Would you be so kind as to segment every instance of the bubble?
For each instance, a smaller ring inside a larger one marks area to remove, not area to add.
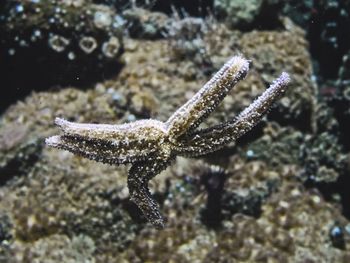
[[[102,47],[102,51],[103,53],[106,57],[111,58],[115,57],[118,53],[121,46],[119,41],[118,38],[114,37],[111,37],[108,42],[103,43]]]
[[[79,46],[86,54],[90,54],[91,53],[96,49],[97,45],[97,44],[96,40],[92,37],[88,37],[84,36],[86,37],[82,37],[79,42]]]
[[[74,52],[69,52],[68,54],[68,58],[69,60],[73,60],[77,57],[76,56]]]
[[[24,7],[22,5],[18,4],[15,8],[16,12],[19,13],[23,12],[24,11]]]
[[[54,35],[50,37],[48,41],[50,47],[57,52],[61,52],[65,50],[65,48],[69,45],[70,41],[62,36],[56,35]]]
[[[41,37],[41,31],[37,29],[38,30],[35,30],[33,34],[34,34],[35,37]]]
[[[35,29],[37,30],[34,30],[32,34],[30,39],[31,39],[32,42],[38,41],[37,40],[42,38],[42,34],[40,30],[39,29]]]
[[[28,45],[26,41],[24,40],[20,40],[19,45],[22,47],[27,47]]]
[[[16,51],[16,50],[12,48],[8,50],[8,54],[11,56],[15,55]]]
[[[255,155],[254,151],[253,150],[249,150],[246,152],[246,156],[249,158],[253,158]]]

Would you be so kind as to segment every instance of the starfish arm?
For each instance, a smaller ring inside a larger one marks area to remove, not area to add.
[[[222,124],[195,132],[185,139],[186,141],[181,143],[182,147],[180,155],[193,156],[200,156],[217,150],[223,147],[227,144],[234,141],[254,127],[270,109],[274,102],[284,94],[287,86],[290,81],[290,76],[286,73],[282,73],[280,77],[274,81],[266,91],[248,107],[241,112],[238,116],[232,120]]]
[[[98,139],[92,140],[84,137],[65,135],[60,136],[53,136],[46,139],[45,141],[47,145],[56,148],[66,150],[74,154],[99,162],[118,165],[123,164],[131,163],[148,159],[150,156],[155,155],[156,150],[148,149],[142,149],[142,150],[137,147],[133,148],[128,145],[122,145],[114,146],[111,142]]]
[[[150,138],[156,138],[160,136],[166,132],[164,123],[159,121],[150,119],[146,120],[139,120],[134,122],[123,124],[114,125],[110,124],[101,124],[81,123],[77,123],[68,121],[61,118],[55,118],[55,124],[59,126],[64,134],[68,135],[84,137],[92,139],[96,139],[103,138],[112,141],[117,144],[126,140],[130,142],[144,140]]]
[[[245,77],[249,68],[249,62],[245,59],[239,56],[235,56],[228,61],[196,94],[173,114],[166,123],[167,130],[170,138],[177,138],[191,130],[195,129],[217,106],[234,86],[239,81]]]
[[[159,122],[151,120],[149,121],[140,121],[133,124],[115,125],[93,124],[82,124],[70,122],[57,118],[55,122],[63,131],[63,135],[59,136],[53,136],[46,139],[46,144],[52,147],[67,150],[75,154],[80,155],[89,159],[105,163],[116,164],[122,164],[145,160],[145,159],[155,155],[156,151],[160,148],[159,144],[161,140],[165,135]]]
[[[147,219],[153,225],[158,228],[164,228],[164,221],[160,213],[158,204],[152,198],[148,188],[148,181],[158,174],[168,166],[171,160],[155,160],[147,162],[146,161],[133,164],[129,171],[128,182],[128,186],[131,199],[140,209]]]

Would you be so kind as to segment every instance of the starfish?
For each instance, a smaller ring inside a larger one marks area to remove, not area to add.
[[[182,106],[165,122],[151,119],[139,120],[129,123],[116,125],[108,124],[95,124],[70,122],[61,118],[56,118],[55,122],[61,129],[64,134],[46,138],[46,144],[53,147],[69,151],[95,161],[117,165],[130,163],[131,167],[129,171],[127,183],[131,200],[138,206],[145,216],[155,227],[160,228],[164,227],[164,221],[159,211],[158,205],[152,197],[148,188],[148,182],[154,177],[169,166],[176,156],[195,157],[202,156],[220,149],[232,142],[253,128],[269,110],[274,102],[283,95],[290,80],[289,75],[284,72],[249,106],[240,113],[236,118],[209,128],[201,129],[196,129],[200,124],[218,105],[235,85],[246,76],[249,69],[249,62],[241,56],[234,56],[189,100]]]

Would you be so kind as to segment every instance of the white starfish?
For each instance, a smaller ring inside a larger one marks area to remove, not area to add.
[[[288,73],[282,73],[264,93],[234,119],[210,128],[199,130],[195,130],[199,125],[218,105],[235,85],[239,81],[245,77],[249,68],[249,64],[247,60],[239,56],[235,56],[228,61],[194,96],[181,107],[165,122],[154,120],[141,120],[131,123],[118,125],[102,124],[79,124],[56,118],[55,122],[63,131],[62,135],[54,136],[46,139],[46,144],[53,147],[60,148],[96,161],[113,164],[132,164],[128,177],[128,186],[131,198],[138,206],[153,225],[160,228],[165,225],[157,204],[152,198],[148,189],[148,181],[165,169],[176,156],[182,156],[193,157],[208,154],[221,148],[240,137],[255,126],[262,118],[270,108],[273,103],[283,94],[290,79]]]

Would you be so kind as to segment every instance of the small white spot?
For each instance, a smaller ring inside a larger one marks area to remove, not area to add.
[[[68,55],[68,59],[70,60],[74,60],[76,58],[76,54],[75,56],[74,52],[69,52]]]
[[[15,55],[16,51],[16,50],[12,48],[8,50],[8,54],[11,56]]]

